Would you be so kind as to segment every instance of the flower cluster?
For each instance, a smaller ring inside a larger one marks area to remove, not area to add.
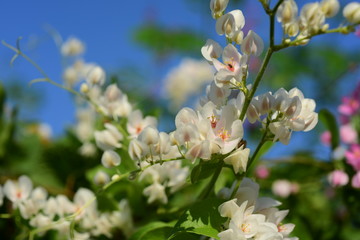
[[[326,23],[326,19],[333,17],[339,12],[340,5],[338,0],[323,0],[319,2],[313,2],[305,4],[301,9],[298,16],[298,6],[294,0],[285,0],[279,7],[277,11],[277,21],[281,23],[284,33],[290,37],[295,37],[299,44],[306,44],[309,40],[309,36],[323,32],[329,29],[329,24]],[[344,17],[352,24],[359,23],[360,19],[360,4],[357,2],[351,2],[343,10]]]
[[[349,175],[352,176],[351,185],[355,188],[360,188],[360,149],[358,129],[356,123],[358,119],[360,111],[360,83],[350,95],[342,98],[342,103],[338,106],[338,111],[340,114],[340,121],[341,125],[339,130],[340,134],[340,139],[343,144],[335,149],[332,157],[336,160],[341,160],[345,158],[347,164],[351,166],[353,172],[345,172],[344,167],[340,167],[329,174],[328,179],[331,185],[335,187],[348,185],[349,179]],[[332,135],[327,131],[322,134],[321,139],[324,144],[330,145]]]
[[[257,120],[263,122],[264,126],[269,127],[270,131],[274,134],[274,141],[278,140],[284,144],[288,144],[292,131],[310,131],[315,127],[318,121],[318,114],[314,112],[316,104],[314,100],[306,98],[300,90],[295,87],[288,92],[282,88],[273,94],[270,92],[264,94],[253,98],[247,111],[247,116],[250,123],[255,123]],[[263,119],[261,117],[265,115]]]
[[[132,218],[128,203],[126,199],[121,200],[117,205],[118,210],[110,212],[100,212],[97,208],[97,201],[94,193],[90,189],[81,188],[76,192],[72,202],[66,195],[49,196],[47,191],[41,187],[33,188],[33,184],[27,176],[23,175],[17,181],[9,180],[4,184],[2,192],[0,186],[0,203],[3,204],[3,196],[5,196],[12,204],[14,210],[13,215],[18,211],[21,218],[32,228],[44,228],[44,231],[38,233],[43,235],[48,230],[56,230],[62,237],[70,238],[70,225],[75,223],[79,231],[74,230],[75,239],[89,239],[89,238],[103,235],[110,238],[114,229],[121,229],[126,236],[132,233]]]
[[[288,213],[288,210],[280,210],[277,208],[281,203],[273,199],[266,197],[258,197],[259,193],[259,185],[248,178],[244,178],[239,188],[236,193],[235,198],[226,202],[219,206],[219,211],[222,217],[225,217],[229,219],[226,224],[228,229],[218,234],[220,240],[259,239],[279,239],[294,240],[299,238],[293,237],[288,237],[296,225],[290,223],[286,224],[281,223]]]

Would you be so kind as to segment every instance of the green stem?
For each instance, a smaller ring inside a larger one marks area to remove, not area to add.
[[[237,192],[237,191],[241,184],[243,177],[244,179],[245,174],[243,173],[237,180],[236,184],[233,190],[229,199],[230,200],[234,198]]]
[[[0,219],[8,219],[12,218],[12,215],[10,214],[4,213],[6,214],[0,214]]]
[[[290,42],[281,44],[279,45],[274,45],[273,48],[274,52],[281,50],[288,47],[301,45],[301,42],[305,40],[308,40],[315,36],[332,33],[341,33],[345,34],[356,31],[355,30],[356,24],[352,24],[354,25],[349,25],[344,27],[340,27],[324,31],[321,31],[317,33],[298,39],[296,39]]]
[[[256,158],[262,147],[266,141],[266,139],[268,131],[268,123],[266,127],[263,135],[262,138],[259,143],[253,154],[249,160],[247,164],[247,170],[248,170]]]
[[[2,44],[10,49],[16,53],[16,54],[13,58],[12,63],[16,57],[19,56],[23,57],[26,60],[37,69],[44,78],[39,80],[39,79],[32,81],[33,83],[42,81],[47,82],[55,86],[63,89],[87,101],[92,105],[93,105],[97,112],[98,112],[103,115],[105,115],[103,113],[97,104],[88,97],[85,95],[81,94],[73,89],[65,86],[56,82],[50,78],[42,68],[34,61],[28,56],[21,51],[19,47],[19,45],[17,49],[4,41],[2,41]]]
[[[210,194],[213,189],[216,182],[221,172],[222,168],[224,164],[223,160],[219,160],[222,161],[216,169],[209,183],[200,195],[199,198],[199,199],[203,199],[207,198],[209,194]]]
[[[248,97],[247,95],[239,118],[239,119],[243,121],[244,118],[247,110],[252,99],[264,74],[265,71],[273,52],[272,48],[270,47],[269,47],[258,74],[249,93]]]

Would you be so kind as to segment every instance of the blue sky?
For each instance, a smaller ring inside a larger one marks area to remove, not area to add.
[[[152,53],[132,42],[133,29],[150,20],[160,23],[164,26],[175,28],[186,27],[203,34],[210,38],[215,36],[214,22],[209,14],[204,14],[208,9],[198,14],[200,5],[189,0],[153,0],[117,1],[113,0],[101,1],[80,0],[72,1],[68,0],[58,1],[35,0],[31,1],[21,0],[23,1],[0,1],[0,39],[14,45],[16,40],[21,35],[24,51],[29,55],[56,81],[61,81],[62,66],[60,56],[53,41],[46,30],[46,26],[50,26],[56,29],[65,39],[70,36],[76,36],[85,42],[87,50],[85,56],[86,61],[95,62],[105,68],[107,72],[114,72],[118,69],[125,66],[137,66],[154,79],[160,80],[171,67],[178,63],[179,58],[172,58],[160,68],[155,64]],[[46,83],[39,83],[30,87],[44,94],[43,100],[39,109],[27,115],[31,119],[42,121],[51,125],[55,134],[60,134],[65,126],[69,126],[74,120],[74,110],[70,94]],[[8,64],[13,53],[4,47],[0,45],[0,81],[7,81],[12,75],[21,78],[25,85],[31,80],[40,77],[38,71],[23,59],[18,59],[11,69]],[[331,41],[347,50],[359,49],[359,38],[352,36],[327,36],[326,41]],[[254,22],[262,25],[263,19],[258,19],[258,12],[244,13],[248,23]],[[256,30],[259,34],[264,36],[267,25]],[[261,10],[259,4],[246,9],[253,11]]]

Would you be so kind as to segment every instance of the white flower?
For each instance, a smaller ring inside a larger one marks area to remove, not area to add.
[[[31,219],[29,223],[32,227],[39,228],[49,225],[52,223],[52,219],[48,216],[45,215],[41,213],[40,213],[35,216],[35,217]]]
[[[251,30],[250,30],[247,35],[244,39],[241,45],[241,51],[247,55],[252,55],[259,56],[262,52],[264,48],[264,44],[262,39],[261,38],[261,37]]]
[[[220,15],[221,16],[226,7],[227,7],[229,0],[211,0],[210,3],[210,7],[212,14],[213,18],[217,19]]]
[[[149,146],[150,145],[157,144],[159,141],[159,131],[155,128],[151,126],[147,126],[140,134],[138,138],[138,140]]]
[[[240,172],[245,172],[247,168],[247,164],[250,152],[250,149],[248,148],[242,149],[244,148],[240,148],[236,150],[224,159],[224,162],[228,164],[233,166],[234,171],[236,174]]]
[[[127,127],[128,133],[129,133],[131,137],[137,137],[142,131],[145,127],[149,126],[156,127],[157,123],[157,122],[156,118],[149,116],[143,118],[143,115],[141,111],[139,110],[135,110],[128,116]]]
[[[82,188],[78,189],[74,196],[73,203],[75,206],[75,212],[79,213],[78,218],[82,218],[84,214],[90,214],[97,211],[96,208],[97,205],[95,200],[94,202],[95,197],[96,198],[94,194],[91,190],[85,188]]]
[[[86,80],[90,86],[95,85],[100,85],[100,86],[104,84],[106,79],[105,71],[99,66],[95,66],[90,70],[89,71],[87,75]]]
[[[275,136],[274,141],[278,140],[285,144],[288,144],[292,131],[309,131],[314,128],[318,121],[318,114],[314,112],[316,104],[312,99],[305,98],[300,90],[295,87],[288,92],[282,88],[273,94],[269,93],[255,97],[251,102],[247,111],[247,117],[250,123],[254,123],[256,120],[260,120],[261,115],[268,114],[268,118],[272,121],[269,125],[269,129]],[[264,118],[264,122],[269,121]]]
[[[185,156],[186,158],[192,160],[194,163],[194,161],[196,158],[200,158],[206,160],[210,160],[211,156],[210,146],[210,142],[207,140],[199,142],[191,147],[187,152]]]
[[[223,217],[232,218],[235,213],[239,208],[245,208],[247,204],[247,202],[245,202],[239,207],[237,204],[237,198],[230,200],[222,204],[218,207],[218,211],[219,211],[221,216]]]
[[[148,203],[150,204],[156,201],[157,200],[164,204],[166,204],[168,200],[165,191],[165,187],[159,183],[158,182],[154,182],[153,184],[145,188],[143,192],[145,196],[148,196]]]
[[[129,144],[128,152],[130,157],[134,160],[140,160],[148,153],[149,149],[147,145],[137,139],[133,139]]]
[[[241,10],[234,10],[222,16],[217,20],[216,25],[216,31],[219,35],[223,35],[225,34],[227,38],[232,38],[234,34],[243,28],[245,24],[245,19]]]
[[[359,23],[360,21],[360,3],[358,2],[350,2],[344,7],[343,12],[344,17],[351,23]]]
[[[228,44],[224,49],[222,56],[223,64],[218,60],[214,58],[213,61],[214,66],[218,72],[215,75],[215,82],[218,87],[221,88],[225,86],[229,86],[231,82],[234,84],[237,82],[241,82],[243,74],[243,72],[247,62],[247,57],[241,55],[238,51],[232,44]]]
[[[235,198],[220,205],[218,209],[221,216],[229,218],[228,224],[225,224],[226,230],[219,233],[218,236],[221,240],[243,240],[247,239],[266,240],[279,240],[286,239],[290,240],[287,236],[291,233],[295,226],[294,224],[283,224],[281,223],[289,211],[280,211],[274,207],[280,205],[280,203],[270,198],[263,197],[259,198],[258,196],[259,190],[259,185],[246,177],[242,181]]]
[[[86,142],[80,147],[78,152],[83,156],[87,157],[91,157],[95,155],[97,150],[95,145],[91,143],[87,142]]]
[[[110,150],[106,150],[103,154],[101,160],[103,166],[107,168],[111,168],[120,165],[121,161],[121,159],[119,155],[114,151]]]
[[[14,204],[14,207],[17,207],[18,204],[23,201],[29,198],[30,195],[33,187],[33,185],[29,177],[23,175],[19,177],[18,181],[7,180],[3,188],[4,195]]]
[[[109,123],[106,123],[105,126],[106,129],[101,131],[95,131],[94,136],[95,136],[96,144],[99,148],[105,151],[108,150],[112,150],[116,148],[120,148],[122,144],[118,143],[123,139],[123,135],[119,132],[115,126]]]
[[[231,93],[231,89],[227,88],[221,88],[217,87],[215,82],[213,80],[211,84],[207,86],[206,91],[206,97],[205,97],[202,99],[200,101],[201,106],[205,105],[206,103],[210,101],[214,103],[217,107],[220,107],[226,104],[227,100],[227,99]]]
[[[217,122],[215,127],[213,127],[213,132],[209,133],[212,134],[209,138],[220,147],[220,153],[226,154],[232,151],[237,145],[243,136],[243,125],[241,120],[237,119],[233,121],[235,114],[231,110],[227,111],[223,111],[219,121]],[[228,109],[232,108],[230,104]]]
[[[61,47],[61,52],[63,56],[75,56],[83,53],[85,49],[85,47],[83,43],[78,39],[74,37],[69,37],[66,42],[63,43]]]
[[[215,59],[219,58],[223,50],[221,46],[215,41],[210,39],[208,39],[205,45],[201,48],[201,52],[204,58],[205,58],[211,65],[214,57]]]
[[[128,99],[127,95],[122,93],[120,89],[115,85],[117,84],[110,84],[106,89],[103,96],[100,97],[100,101],[99,99],[95,99],[94,101],[99,103],[101,110],[107,115],[112,117],[116,119],[119,117],[127,117],[132,111],[132,107],[128,100]]]
[[[66,85],[72,87],[80,80],[78,71],[72,66],[66,68],[62,76],[64,80]]]

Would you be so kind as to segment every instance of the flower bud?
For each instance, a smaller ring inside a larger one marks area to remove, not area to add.
[[[216,32],[220,35],[226,35],[226,37],[232,38],[235,32],[239,31],[240,30],[244,27],[245,23],[245,19],[241,10],[234,10],[222,16],[217,20],[216,25]]]
[[[220,17],[227,6],[229,1],[230,0],[211,0],[210,3],[210,7],[212,14],[213,18],[216,19]]]
[[[249,159],[250,149],[248,148],[244,148],[246,149],[239,148],[231,154],[224,159],[224,162],[227,164],[232,165],[235,173],[236,174],[240,172],[245,172],[247,167],[248,157]]]
[[[148,126],[140,134],[138,139],[142,142],[147,145],[155,144],[159,142],[159,134],[158,130],[150,126]]]
[[[351,2],[344,7],[343,12],[344,17],[351,23],[360,23],[360,3],[358,2]]]
[[[357,142],[358,136],[358,135],[355,129],[349,124],[348,124],[340,127],[340,137],[343,142],[347,144],[355,144]]]
[[[110,150],[108,150],[103,153],[101,161],[104,167],[109,168],[116,166],[118,166],[120,164],[121,160],[120,156],[114,151]]]
[[[213,58],[219,58],[222,52],[222,48],[217,42],[210,39],[208,39],[205,45],[201,48],[201,52],[204,58],[211,64],[212,64]]]
[[[240,29],[239,31],[235,32],[233,37],[232,39],[235,43],[239,45],[243,42],[243,38],[244,34]]]
[[[343,171],[339,170],[336,170],[332,172],[328,175],[328,180],[331,185],[331,186],[335,187],[342,186],[346,185],[349,181],[349,178],[347,174]]]
[[[260,179],[265,179],[269,177],[270,173],[269,168],[264,165],[260,165],[256,167],[255,172],[255,176]]]
[[[104,71],[101,67],[97,66],[95,66],[88,72],[86,80],[89,84],[94,85],[103,85],[105,81],[106,76]]]
[[[274,194],[283,198],[287,198],[292,192],[292,183],[287,180],[277,180],[273,182],[272,187],[272,191]]]
[[[72,87],[73,86],[78,82],[79,78],[78,73],[74,67],[69,67],[67,68],[66,68],[62,76],[64,80],[67,85]]]
[[[241,48],[242,52],[249,56],[250,55],[252,55],[259,56],[262,52],[264,48],[264,44],[262,39],[256,33],[251,30],[250,30],[245,38],[242,43]]]
[[[82,83],[80,87],[80,92],[84,94],[87,94],[89,91],[89,87],[87,83]]]
[[[236,198],[225,202],[218,207],[218,211],[219,211],[221,216],[223,217],[232,218],[232,217],[239,208],[239,206],[237,204],[237,200]]]
[[[114,174],[111,178],[112,181],[115,181],[119,179],[120,177],[118,174]]]
[[[324,13],[327,18],[333,17],[334,16],[338,13],[340,6],[338,0],[324,0],[319,4],[321,5],[321,9]]]
[[[97,172],[94,177],[94,183],[98,185],[103,185],[109,182],[110,180],[109,175],[105,172],[100,170],[100,171]]]
[[[63,56],[73,56],[78,55],[84,52],[85,48],[84,44],[78,39],[74,37],[70,37],[67,41],[62,44],[61,48],[61,52]]]
[[[277,20],[278,22],[282,22],[284,24],[289,23],[294,21],[297,16],[298,8],[294,0],[285,0],[280,6],[277,11]]]
[[[210,145],[209,141],[207,140],[204,141],[199,143],[195,145],[190,149],[187,152],[185,156],[188,159],[193,161],[197,158],[200,158],[204,160],[208,160],[211,158]]]
[[[286,34],[291,37],[294,37],[298,34],[299,30],[299,24],[296,22],[293,22],[289,23],[284,26],[284,30],[285,34]]]
[[[133,139],[129,144],[128,153],[129,151],[129,156],[134,160],[138,160],[142,159],[143,156],[147,154],[148,148],[145,144],[136,139]]]
[[[360,171],[358,172],[353,176],[352,181],[351,183],[353,188],[355,188],[360,189]]]

